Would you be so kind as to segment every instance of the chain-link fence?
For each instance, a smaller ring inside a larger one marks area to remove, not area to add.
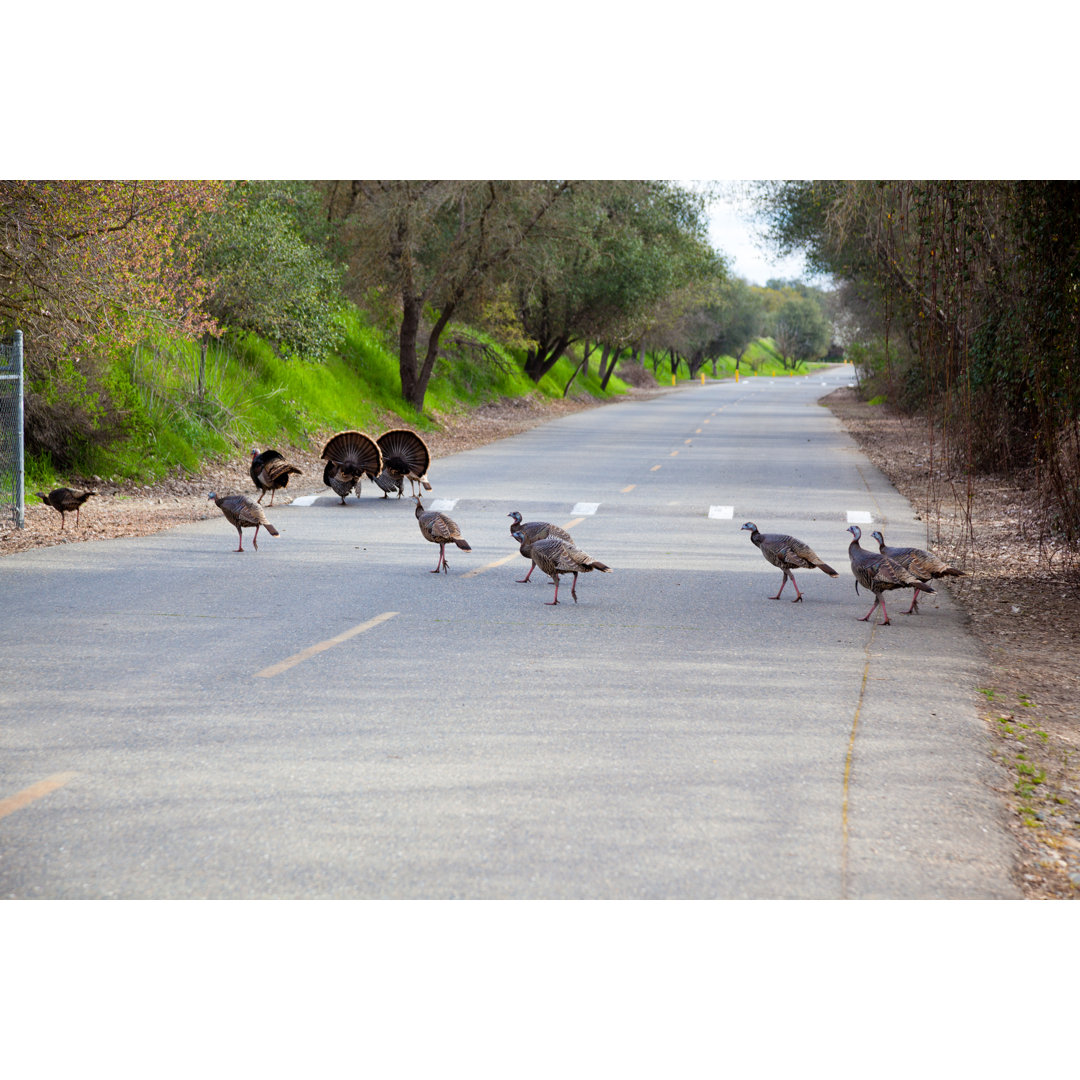
[[[23,443],[23,341],[21,331],[16,331],[12,343],[0,342],[0,525],[10,516],[17,528],[23,528],[25,508]]]

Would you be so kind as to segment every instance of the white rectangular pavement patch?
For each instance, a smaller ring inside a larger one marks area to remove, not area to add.
[[[869,512],[863,511],[856,511],[850,510],[846,512],[849,524],[868,524],[873,522],[873,517]]]
[[[435,499],[424,509],[434,511],[447,512],[453,509],[458,499]]]
[[[715,505],[709,507],[708,517],[719,519],[732,519],[734,512],[734,506]]]
[[[301,506],[312,506],[316,500],[320,496],[316,495],[308,495],[293,499],[290,505]]]
[[[571,512],[574,516],[581,515],[589,516],[594,515],[597,511],[600,503],[593,503],[579,502],[574,505]]]

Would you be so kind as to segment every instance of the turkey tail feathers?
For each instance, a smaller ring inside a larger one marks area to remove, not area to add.
[[[459,538],[455,538],[454,541],[457,547],[463,550],[470,551],[472,550],[470,544],[463,539]]]

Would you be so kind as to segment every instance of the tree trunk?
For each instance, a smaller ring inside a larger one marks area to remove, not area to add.
[[[403,399],[421,409],[426,383],[419,395],[420,405],[416,405],[419,379],[417,355],[417,341],[419,330],[421,305],[413,296],[402,296],[402,319],[399,334],[399,369]]]
[[[545,344],[540,344],[536,350],[529,350],[524,367],[525,373],[534,383],[538,383],[542,377],[550,371],[572,341],[568,335],[562,335]]]
[[[601,389],[606,390],[609,382],[616,368],[621,355],[621,347],[614,350],[609,363],[604,372],[601,381]]]

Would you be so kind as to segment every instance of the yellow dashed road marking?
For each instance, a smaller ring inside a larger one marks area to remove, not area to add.
[[[74,772],[61,772],[44,779],[17,793],[0,801],[0,818],[20,809],[42,797],[63,786],[78,774]]]
[[[631,484],[621,489],[621,493],[628,493],[634,489],[637,485]]]
[[[255,677],[268,678],[274,677],[301,662],[376,626],[383,622],[396,616],[398,612],[389,611],[383,613],[332,638],[314,645],[280,662],[255,673]]]
[[[461,575],[462,578],[467,578],[479,575],[491,569],[507,564],[520,556],[520,552],[516,550],[513,553],[497,560],[475,569]],[[583,522],[585,518],[579,517],[572,520],[560,527],[569,532],[575,527]]]

